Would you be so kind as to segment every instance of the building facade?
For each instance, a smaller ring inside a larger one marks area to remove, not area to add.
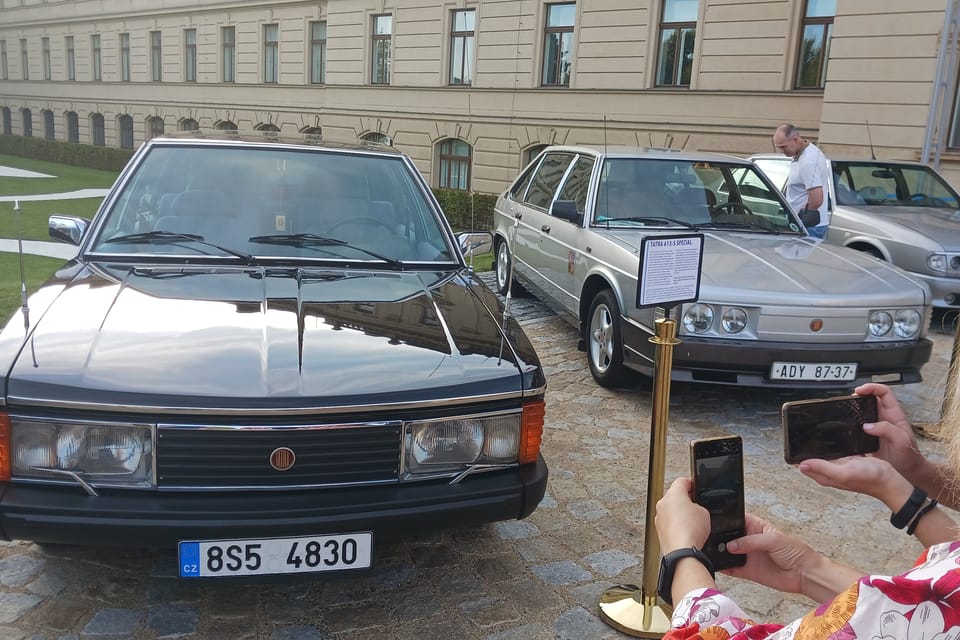
[[[324,139],[364,139],[390,143],[413,157],[432,185],[494,193],[503,189],[532,155],[545,144],[627,144],[747,154],[771,150],[771,133],[779,122],[793,122],[831,154],[864,155],[935,162],[953,183],[960,184],[960,134],[957,122],[954,0],[759,0],[747,3],[730,0],[440,0],[269,0],[0,0],[0,133],[131,148],[159,133],[191,128],[248,129],[321,134]]]

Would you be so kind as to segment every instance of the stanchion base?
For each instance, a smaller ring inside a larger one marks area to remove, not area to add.
[[[672,610],[658,602],[652,605],[644,605],[641,589],[635,585],[619,585],[603,591],[599,604],[600,618],[609,625],[621,632],[631,636],[643,638],[661,638],[670,628]]]

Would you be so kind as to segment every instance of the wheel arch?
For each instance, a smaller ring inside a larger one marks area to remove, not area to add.
[[[881,245],[866,239],[858,238],[846,242],[844,246],[851,249],[877,256],[887,262],[891,262],[889,252]]]
[[[588,276],[584,282],[580,295],[578,312],[579,320],[579,331],[581,339],[585,337],[586,325],[586,318],[590,311],[590,307],[594,298],[598,292],[604,289],[610,289],[615,297],[622,311],[624,307],[622,297],[612,281],[602,274],[598,273],[593,273]]]

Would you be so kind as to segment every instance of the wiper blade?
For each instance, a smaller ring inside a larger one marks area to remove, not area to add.
[[[748,230],[760,231],[766,233],[779,235],[781,232],[769,227],[753,223],[739,222],[706,222],[694,225],[694,229],[725,229]]]
[[[206,241],[202,235],[194,234],[173,232],[162,230],[154,230],[146,232],[135,233],[118,236],[105,240],[104,244],[111,243],[169,243],[174,244],[184,241],[194,242],[217,249],[225,253],[242,259],[248,264],[254,264],[255,260],[253,256],[243,252]]]
[[[628,217],[605,218],[597,221],[608,226],[612,223],[623,221],[632,222],[636,222],[646,224],[673,224],[690,229],[695,229],[696,226],[684,221],[666,217],[629,216],[628,216]]]
[[[392,268],[403,269],[403,263],[398,260],[350,243],[341,239],[310,233],[297,233],[293,234],[282,234],[253,236],[248,238],[248,242],[303,247],[324,251],[323,247],[332,246],[342,247],[358,251],[386,263]],[[340,258],[344,256],[327,251],[332,255]]]

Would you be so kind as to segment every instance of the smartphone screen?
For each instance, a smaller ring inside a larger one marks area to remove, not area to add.
[[[745,555],[729,553],[726,549],[726,542],[745,535],[744,494],[742,440],[738,435],[691,441],[691,475],[693,480],[694,500],[710,512],[711,532],[703,551],[711,559],[716,570],[743,565],[747,559]]]
[[[795,464],[809,458],[832,459],[853,455],[876,452],[879,447],[879,439],[875,436],[864,433],[862,427],[864,423],[878,421],[877,398],[872,395],[861,396],[853,395],[827,399],[787,402],[782,407],[782,413],[785,462]]]

